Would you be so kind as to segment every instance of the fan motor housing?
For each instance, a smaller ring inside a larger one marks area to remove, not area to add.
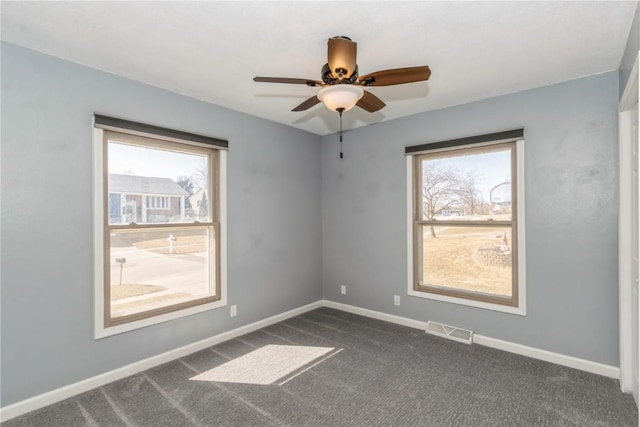
[[[345,83],[349,84],[356,83],[358,78],[358,66],[356,65],[354,72],[348,77],[344,77],[341,79],[332,78],[332,71],[327,62],[322,68],[321,73],[322,81],[327,84],[332,84]]]

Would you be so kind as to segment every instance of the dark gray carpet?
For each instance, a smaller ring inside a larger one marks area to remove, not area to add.
[[[88,392],[3,423],[2,427],[35,426],[261,426],[265,425],[310,426],[638,426],[638,412],[631,396],[621,393],[617,381],[607,378],[476,345],[469,346],[428,335],[421,331],[326,308],[322,308]],[[283,385],[254,385],[190,381],[191,377],[268,344],[326,346],[345,349]]]

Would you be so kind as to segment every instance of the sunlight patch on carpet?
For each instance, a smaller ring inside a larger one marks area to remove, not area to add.
[[[267,345],[261,348],[232,360],[210,370],[191,378],[190,380],[267,385],[272,384],[283,378],[308,365],[307,369],[309,369],[337,352],[331,354],[316,363],[313,362],[333,351],[333,347],[322,347],[279,345]]]

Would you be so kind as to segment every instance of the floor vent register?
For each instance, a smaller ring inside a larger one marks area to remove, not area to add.
[[[427,321],[426,332],[430,334],[442,337],[467,344],[471,344],[473,341],[473,332],[469,330],[464,329],[439,323],[431,321]]]

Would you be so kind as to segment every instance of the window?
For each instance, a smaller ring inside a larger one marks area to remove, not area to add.
[[[150,209],[161,209],[166,210],[170,209],[169,198],[165,196],[146,196],[146,207]]]
[[[407,148],[409,189],[409,253],[413,254],[409,259],[410,295],[525,315],[524,271],[523,144],[523,130],[519,130]]]
[[[225,305],[224,180],[226,142],[214,139],[96,115],[95,162],[96,222],[96,337],[102,337]],[[200,193],[202,202],[197,209],[191,207],[189,199],[196,192]]]

